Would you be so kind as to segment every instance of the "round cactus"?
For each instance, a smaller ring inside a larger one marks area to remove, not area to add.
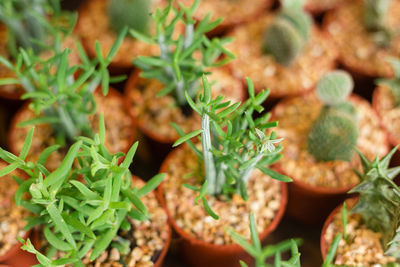
[[[151,9],[151,0],[111,0],[108,7],[108,14],[111,27],[115,32],[119,32],[126,26],[142,33],[146,33],[147,31],[151,16],[150,17]]]
[[[312,126],[309,133],[307,147],[310,154],[319,161],[332,161],[337,160],[350,161],[354,153],[354,149],[357,143],[358,133],[357,127],[354,122],[351,116],[346,115],[346,113],[342,112],[331,111],[318,119]]]
[[[316,92],[318,97],[326,104],[332,106],[345,102],[347,98],[352,91],[354,86],[354,83],[352,78],[346,71],[337,70],[326,74],[320,79],[316,87]]]
[[[264,34],[262,48],[264,53],[272,55],[276,61],[283,65],[289,65],[302,50],[308,39],[312,20],[310,16],[304,12],[301,7],[300,1],[290,1],[298,4],[294,5],[283,5],[283,9],[277,17],[267,29]]]

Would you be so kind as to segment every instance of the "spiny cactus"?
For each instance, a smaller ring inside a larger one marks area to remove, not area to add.
[[[353,81],[350,75],[342,71],[334,71],[327,74],[318,82],[316,90],[318,98],[325,104],[319,116],[311,126],[308,137],[307,148],[310,154],[319,161],[330,161],[337,160],[350,161],[353,155],[358,136],[356,111],[354,107],[351,103],[346,101],[353,88]]]
[[[302,10],[303,2],[302,0],[287,0],[283,2],[282,9],[271,25],[267,28],[264,34],[262,48],[264,53],[272,55],[279,64],[288,66],[302,50],[308,39],[312,20],[310,16]]]
[[[364,155],[359,152],[360,159],[363,167],[363,172],[357,172],[361,183],[354,188],[348,193],[358,193],[360,197],[358,201],[351,211],[351,212],[360,214],[364,222],[368,228],[376,232],[381,233],[381,242],[387,255],[400,258],[400,231],[399,227],[400,223],[400,188],[392,181],[400,172],[400,167],[388,168],[391,158],[398,148],[396,147],[388,154],[380,160],[376,157],[374,161],[369,161]]]
[[[392,32],[387,26],[385,22],[385,18],[387,17],[387,13],[391,0],[365,0],[364,15],[364,24],[367,30],[371,32],[376,43],[380,46],[388,47],[390,43],[392,36]]]
[[[150,14],[151,10],[151,0],[111,0],[108,7],[108,14],[111,28],[117,33],[118,33],[126,26],[139,32],[143,33],[147,32],[151,16]]]

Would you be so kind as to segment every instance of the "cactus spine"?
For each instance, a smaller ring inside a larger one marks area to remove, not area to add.
[[[346,100],[353,88],[353,81],[350,75],[343,71],[334,71],[327,74],[318,82],[316,90],[318,98],[325,103],[321,113],[311,127],[308,137],[307,148],[310,154],[319,161],[330,161],[337,160],[350,161],[354,153],[354,147],[356,146],[358,136],[356,111],[352,104]]]
[[[310,16],[302,10],[303,2],[300,0],[283,1],[282,9],[270,26],[264,32],[262,48],[264,53],[272,55],[278,63],[286,66],[290,65],[296,57],[302,50],[308,39],[312,20]]]
[[[151,0],[111,0],[108,7],[108,14],[111,28],[117,33],[119,33],[126,26],[134,29],[139,32],[143,33],[147,33],[150,20],[151,6]]]
[[[386,47],[390,46],[390,44],[392,37],[392,32],[387,26],[385,22],[385,18],[387,17],[387,13],[391,0],[365,0],[364,15],[364,24],[367,30],[371,32],[375,41],[379,46]]]

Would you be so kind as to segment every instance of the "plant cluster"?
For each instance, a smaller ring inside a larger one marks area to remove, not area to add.
[[[391,90],[393,94],[395,101],[395,105],[398,106],[400,105],[400,60],[396,58],[388,58],[387,61],[391,64],[394,74],[394,76],[390,79],[378,79],[378,84],[382,84],[388,86]]]
[[[20,155],[16,156],[0,148],[0,158],[10,164],[0,171],[0,176],[4,176],[16,169],[23,171],[29,179],[25,180],[19,177],[15,177],[16,181],[20,184],[15,196],[16,203],[31,211],[33,216],[28,218],[26,230],[38,225],[43,226],[43,234],[49,245],[45,255],[36,249],[30,241],[21,240],[24,244],[23,249],[35,254],[38,260],[42,266],[57,266],[71,263],[75,266],[84,266],[82,259],[90,252],[90,261],[94,261],[105,250],[109,247],[117,248],[122,255],[128,254],[131,242],[118,235],[120,231],[128,231],[131,227],[130,219],[145,221],[148,217],[148,212],[140,198],[152,191],[162,180],[165,175],[158,175],[154,177],[142,188],[137,188],[132,185],[132,179],[129,168],[138,145],[136,141],[127,154],[121,153],[111,154],[104,145],[105,133],[104,117],[100,115],[99,132],[94,138],[80,137],[71,147],[59,167],[51,173],[43,166],[50,154],[60,147],[57,145],[46,148],[35,163],[25,161],[33,136],[33,129],[29,132]],[[29,194],[29,198],[24,198],[25,194]]]
[[[197,0],[189,7],[185,7],[179,2],[179,8],[173,7],[173,1],[169,0],[168,5],[165,9],[158,9],[153,16],[156,30],[156,34],[150,37],[145,35],[134,29],[129,30],[132,36],[149,44],[154,45],[158,45],[160,49],[160,55],[145,57],[140,55],[134,62],[142,71],[141,76],[147,78],[155,79],[161,82],[165,86],[163,90],[158,93],[159,96],[170,94],[174,96],[178,105],[184,108],[188,103],[185,96],[186,92],[192,100],[197,96],[201,88],[199,82],[202,75],[206,72],[208,68],[222,66],[234,58],[234,55],[224,48],[223,45],[232,40],[229,39],[209,38],[205,35],[221,23],[222,19],[218,19],[214,21],[210,21],[210,14],[208,14],[195,26],[196,22],[194,18],[194,14],[201,0]]]
[[[271,54],[275,59],[279,63],[286,66],[290,65],[293,61],[302,51],[308,40],[312,23],[312,18],[303,10],[304,0],[282,0],[282,9],[272,23],[266,30],[264,34],[262,47],[264,52],[267,54]]]
[[[359,154],[363,169],[362,173],[356,171],[361,182],[348,193],[359,193],[359,199],[351,212],[360,214],[367,227],[373,231],[381,233],[381,242],[386,254],[400,259],[400,188],[392,181],[400,172],[400,167],[389,168],[390,159],[396,151],[397,147],[381,159],[377,158],[370,162],[366,157],[359,152]]]
[[[353,81],[350,75],[343,71],[333,71],[323,76],[316,86],[316,92],[318,97],[324,104],[320,114],[312,125],[308,135],[307,148],[310,154],[319,161],[326,161],[341,160],[350,161],[353,155],[357,142],[358,135],[357,124],[357,114],[353,105],[347,99],[353,88]]]
[[[204,181],[200,189],[189,185],[186,186],[200,193],[195,201],[202,200],[207,211],[215,218],[218,216],[209,209],[205,195],[224,195],[228,197],[234,193],[239,193],[244,200],[248,199],[246,184],[254,170],[258,169],[272,178],[282,181],[288,182],[292,180],[266,167],[276,162],[281,158],[282,145],[276,145],[283,139],[277,139],[275,132],[269,129],[277,126],[277,122],[269,122],[270,113],[267,113],[253,120],[254,111],[261,113],[264,109],[261,105],[268,96],[269,91],[265,90],[256,95],[251,80],[247,79],[249,94],[249,99],[241,105],[237,103],[223,102],[223,95],[212,100],[210,84],[204,74],[203,81],[204,91],[196,104],[187,93],[185,93],[187,101],[194,111],[201,116],[201,129],[192,132],[185,135],[178,125],[173,124],[173,126],[181,136],[173,145],[176,146],[186,142],[204,164]],[[202,145],[201,150],[190,140],[198,135]],[[270,134],[265,133],[269,130]]]
[[[18,56],[20,46],[26,50],[32,49],[35,54],[42,52],[48,46],[48,42],[56,42],[54,34],[55,30],[62,32],[67,35],[76,21],[76,17],[70,13],[62,10],[61,9],[59,0],[54,1],[50,0],[4,0],[0,2],[0,22],[7,26],[8,38],[8,52],[15,61]]]
[[[365,5],[364,9],[364,23],[367,30],[371,32],[376,43],[380,46],[386,47],[390,46],[390,43],[393,36],[393,32],[386,24],[385,20],[387,17],[388,10],[391,2],[391,0],[364,0]]]
[[[110,78],[107,67],[116,53],[127,31],[126,27],[120,34],[114,44],[107,56],[103,57],[99,43],[96,43],[97,58],[89,59],[84,50],[79,42],[76,43],[77,51],[79,53],[81,62],[70,66],[69,57],[71,50],[67,48],[55,47],[51,48],[51,55],[47,58],[36,54],[33,50],[21,48],[20,49],[15,63],[3,57],[0,57],[0,63],[7,67],[15,73],[16,78],[8,78],[0,79],[0,84],[19,84],[27,91],[21,98],[31,100],[30,108],[35,112],[36,118],[24,122],[19,126],[47,123],[51,125],[55,134],[56,139],[59,144],[63,145],[69,142],[73,142],[77,136],[83,135],[88,136],[93,136],[92,130],[88,122],[88,116],[96,112],[96,104],[93,93],[100,84],[104,95],[108,94],[109,86],[109,82],[118,81],[124,77],[118,77]]]
[[[151,4],[152,0],[110,0],[108,6],[107,10],[111,28],[117,33],[121,32],[124,27],[128,27],[137,31],[145,35],[148,31],[150,20]]]
[[[228,228],[228,232],[234,240],[238,244],[245,249],[245,251],[251,255],[256,261],[255,266],[258,267],[272,267],[272,265],[266,263],[266,260],[270,257],[274,256],[274,263],[273,267],[300,267],[300,254],[298,250],[298,245],[300,242],[300,240],[287,240],[275,245],[269,245],[262,248],[257,231],[256,223],[255,219],[254,214],[251,213],[249,217],[251,238],[252,243],[251,244],[243,237],[230,228]],[[291,257],[289,260],[285,261],[282,260],[281,253],[291,248]],[[248,265],[242,261],[240,261],[241,267],[248,267]]]

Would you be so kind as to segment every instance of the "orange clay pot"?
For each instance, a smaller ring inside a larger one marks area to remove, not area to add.
[[[239,260],[242,260],[248,263],[253,262],[253,259],[246,253],[242,247],[236,244],[222,245],[218,245],[210,243],[197,239],[179,227],[168,211],[163,193],[162,184],[158,187],[158,194],[162,205],[166,211],[171,225],[180,238],[180,252],[190,266],[199,267],[219,267],[223,266],[236,267],[240,267]],[[280,206],[272,222],[259,236],[261,241],[265,241],[268,235],[275,230],[284,214],[287,202],[287,188],[286,184],[282,182],[281,185],[281,194],[282,194]],[[171,159],[177,150],[173,150],[167,157],[161,166],[160,173],[165,173]]]
[[[332,210],[350,196],[346,193],[356,185],[339,188],[328,188],[311,185],[299,180],[297,180],[282,170],[281,165],[285,163],[281,161],[277,163],[273,166],[276,171],[292,178],[293,182],[288,183],[289,199],[288,198],[287,214],[288,216],[306,224],[317,225],[322,223]],[[352,94],[351,98],[357,102],[362,100],[361,98]],[[387,152],[389,152],[389,145],[386,141]],[[274,109],[272,112],[272,120],[274,120]],[[285,104],[285,99],[281,103]]]
[[[12,119],[11,122],[7,139],[10,153],[11,151],[13,154],[17,154],[21,151],[18,151],[16,145],[18,140],[16,138],[16,132],[18,127],[17,124],[21,121],[20,117],[21,117],[24,110],[28,109],[29,102],[25,102],[22,106],[16,113]],[[120,152],[122,152],[127,153],[130,147],[133,143],[136,138],[136,129],[134,121],[131,121],[131,126],[132,124],[129,140],[129,145]],[[107,96],[104,97],[111,98],[119,98],[121,103],[121,106],[123,106],[123,97],[121,93],[112,88],[110,88]],[[131,120],[133,119],[128,115],[126,111],[126,119]],[[99,91],[99,88],[96,90]]]
[[[322,257],[324,260],[325,258],[330,246],[330,244],[328,244],[324,236],[328,227],[333,220],[336,215],[337,214],[341,211],[343,204],[344,203],[342,203],[333,210],[329,215],[325,221],[323,227],[321,234],[320,241],[320,245]],[[352,205],[354,205],[358,197],[354,197],[350,199]]]
[[[0,256],[0,263],[3,263],[8,265],[11,267],[28,267],[33,265],[38,264],[38,263],[34,255],[28,252],[21,249],[22,244],[19,242],[13,246],[7,253],[2,256]],[[31,232],[32,231],[28,231],[24,237],[24,241],[25,240],[30,236]],[[4,265],[0,265],[0,267],[2,266]]]
[[[163,263],[164,260],[169,248],[171,241],[172,231],[171,227],[168,227],[168,235],[166,240],[165,245],[159,256],[154,264],[154,267],[162,267]],[[35,228],[32,232],[32,242],[36,249],[40,247],[40,243],[41,237],[40,238],[41,232],[36,229]],[[157,191],[154,191],[155,196],[160,204],[161,204],[161,202],[158,194]],[[136,176],[132,175],[132,179],[135,180],[135,179],[144,180]],[[20,265],[16,265],[16,267],[25,267],[25,266]],[[26,265],[26,267],[31,266],[32,265]],[[36,262],[36,258],[33,256],[35,260]],[[133,266],[127,266],[130,267],[135,267]],[[0,267],[2,267],[1,264]]]

